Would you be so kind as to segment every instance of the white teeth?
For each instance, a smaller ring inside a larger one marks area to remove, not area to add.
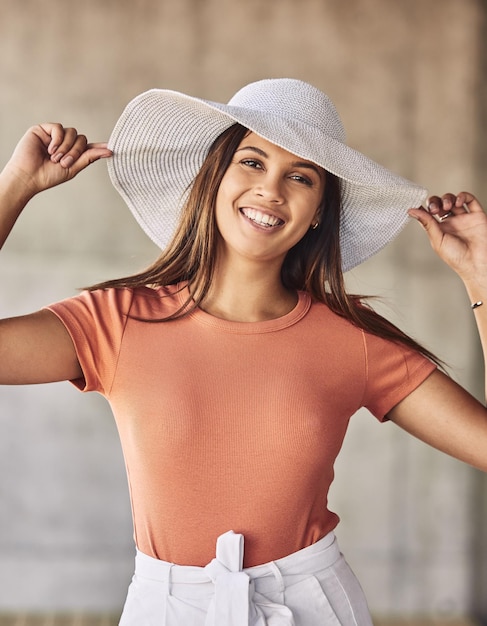
[[[266,214],[254,209],[247,208],[243,208],[242,211],[247,218],[260,225],[268,227],[272,227],[280,224],[283,222],[278,217]]]

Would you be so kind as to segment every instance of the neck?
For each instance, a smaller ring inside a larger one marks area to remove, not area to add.
[[[297,294],[285,288],[280,279],[280,265],[276,267],[263,267],[262,263],[245,262],[237,265],[233,263],[230,267],[227,263],[224,267],[217,265],[210,289],[208,294],[200,305],[203,310],[216,317],[232,321],[249,322],[258,322],[277,318],[287,314],[297,305]]]

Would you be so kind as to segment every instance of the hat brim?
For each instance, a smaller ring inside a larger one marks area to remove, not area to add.
[[[109,175],[113,184],[122,196],[145,233],[162,249],[167,245],[174,232],[192,183],[201,167],[211,145],[222,132],[236,122],[248,128],[265,139],[302,158],[313,162],[342,179],[342,211],[340,237],[343,271],[348,271],[379,251],[398,235],[408,220],[407,209],[421,205],[428,194],[425,189],[394,173],[341,142],[296,119],[287,119],[281,115],[207,101],[169,90],[154,89],[140,95],[129,103],[115,126],[109,141],[113,156],[108,162]]]

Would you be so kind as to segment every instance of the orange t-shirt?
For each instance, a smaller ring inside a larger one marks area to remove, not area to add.
[[[245,567],[280,558],[315,542],[336,526],[339,518],[327,509],[327,495],[334,476],[333,464],[341,447],[350,417],[363,405],[381,420],[390,409],[418,386],[435,368],[431,362],[411,350],[366,333],[331,312],[325,305],[313,303],[307,293],[300,293],[298,304],[290,313],[278,319],[255,323],[233,322],[216,318],[198,309],[178,320],[151,324],[136,318],[161,319],[176,311],[188,297],[187,287],[178,293],[176,287],[101,290],[80,295],[48,307],[62,320],[72,337],[85,378],[74,383],[85,391],[98,391],[110,401],[120,435],[127,471],[133,512],[135,539],[139,549],[150,556],[179,564],[205,566],[214,556],[216,537],[230,529],[245,535]]]

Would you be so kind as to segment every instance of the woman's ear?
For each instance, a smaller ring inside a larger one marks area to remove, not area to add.
[[[321,209],[319,206],[316,211],[310,226],[311,229],[314,230],[318,227],[320,222]]]

